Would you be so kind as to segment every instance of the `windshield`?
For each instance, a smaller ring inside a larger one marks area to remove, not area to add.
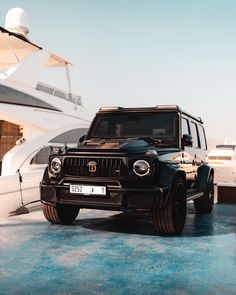
[[[91,131],[88,135],[87,139],[97,139],[101,138],[106,139],[110,138],[119,139],[126,138],[133,139],[131,138],[157,139],[160,144],[172,142],[172,146],[178,144],[178,117],[177,113],[164,113],[158,112],[154,113],[144,112],[133,112],[131,113],[121,113],[105,114],[101,114],[97,116],[93,125]]]

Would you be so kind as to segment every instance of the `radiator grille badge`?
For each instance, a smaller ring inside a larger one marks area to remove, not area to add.
[[[87,164],[89,172],[91,173],[95,173],[97,169],[97,162],[93,161],[89,161]]]

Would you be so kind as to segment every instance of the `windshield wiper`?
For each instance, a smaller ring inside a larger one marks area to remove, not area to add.
[[[150,144],[159,145],[160,145],[164,142],[162,140],[157,138],[151,137],[141,137],[136,139],[141,140],[143,140]]]

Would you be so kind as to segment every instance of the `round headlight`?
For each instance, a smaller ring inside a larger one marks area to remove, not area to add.
[[[61,160],[58,158],[53,158],[51,162],[51,168],[52,172],[56,174],[60,172],[61,168]]]
[[[133,170],[135,174],[139,176],[143,176],[147,175],[150,171],[150,166],[148,162],[144,160],[140,160],[136,161],[133,165]]]

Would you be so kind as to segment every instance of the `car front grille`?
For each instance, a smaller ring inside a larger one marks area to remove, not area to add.
[[[71,176],[90,177],[109,177],[114,178],[121,177],[125,176],[125,163],[123,158],[90,158],[70,157],[65,157],[63,164],[63,174]]]

